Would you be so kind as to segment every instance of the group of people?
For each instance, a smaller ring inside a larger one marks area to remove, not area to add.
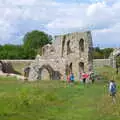
[[[80,72],[79,77],[80,82],[83,82],[84,84],[88,81],[91,81],[93,84],[95,79],[94,78],[94,73],[92,72],[88,73],[82,72],[84,73]],[[73,73],[70,73],[67,77],[67,81],[68,83],[73,82],[74,82],[75,78]]]
[[[84,83],[85,85],[86,82],[90,82],[94,83],[95,78],[94,77],[94,73],[92,72],[87,73],[83,72],[82,74],[80,71],[80,78],[79,76],[80,81]]]
[[[84,84],[88,81],[91,81],[93,84],[95,80],[94,73],[92,72],[88,73],[82,72],[84,73],[80,73],[79,80],[83,82]],[[117,92],[116,88],[116,84],[114,80],[110,80],[108,87],[110,95],[111,97],[112,95],[112,99],[115,104],[116,101],[116,92]],[[75,80],[74,74],[72,73],[70,73],[67,77],[67,82],[69,83],[73,83]]]

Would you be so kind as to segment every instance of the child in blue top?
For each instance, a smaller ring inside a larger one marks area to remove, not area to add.
[[[70,81],[73,82],[74,82],[74,74],[72,72],[70,76]]]

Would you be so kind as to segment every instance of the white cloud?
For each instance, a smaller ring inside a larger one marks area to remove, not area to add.
[[[44,30],[49,33],[56,34],[61,34],[65,32],[71,32],[76,31],[87,30],[89,29],[93,31],[93,38],[95,45],[99,44],[102,46],[110,46],[115,42],[119,42],[119,31],[118,33],[120,26],[119,22],[120,20],[120,13],[119,15],[120,7],[120,1],[118,0],[102,0],[98,1],[92,0],[92,2],[88,4],[89,3],[82,3],[78,2],[70,3],[57,2],[54,0],[4,0],[0,0],[0,30],[1,34],[0,39],[0,44],[7,43],[12,43],[13,41],[17,41],[13,43],[21,43],[20,40],[21,36],[22,36],[27,32],[34,29]],[[111,40],[111,44],[107,41]]]

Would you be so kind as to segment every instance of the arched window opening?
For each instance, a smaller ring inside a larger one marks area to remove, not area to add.
[[[82,39],[80,39],[79,44],[79,50],[80,52],[84,52],[84,40]]]
[[[84,72],[84,64],[85,63],[81,62],[79,64],[79,72]]]
[[[70,39],[67,43],[67,55],[69,55],[71,51],[70,48]]]
[[[64,53],[64,48],[66,36],[63,37],[62,46],[62,58]]]
[[[72,63],[70,63],[69,70],[71,74],[72,72]]]

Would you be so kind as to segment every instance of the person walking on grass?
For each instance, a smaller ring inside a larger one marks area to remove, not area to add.
[[[110,80],[109,85],[109,90],[110,96],[112,96],[113,103],[116,103],[116,91],[117,93],[116,88],[116,84],[114,80]]]

